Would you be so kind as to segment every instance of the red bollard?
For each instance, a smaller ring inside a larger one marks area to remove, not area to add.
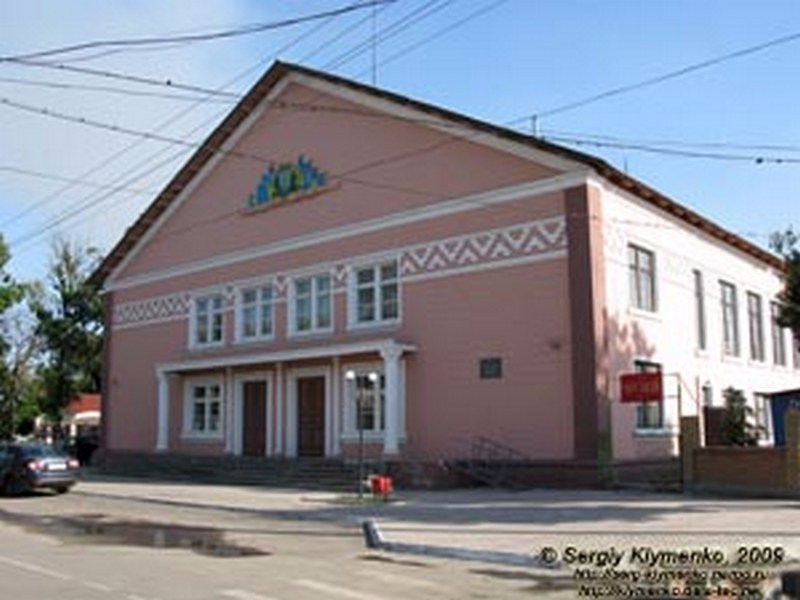
[[[390,495],[392,491],[392,478],[388,476],[376,475],[372,475],[369,480],[372,493],[374,497],[381,496],[384,501],[388,501]]]

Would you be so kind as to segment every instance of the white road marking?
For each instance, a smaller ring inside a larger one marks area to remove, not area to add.
[[[106,592],[110,592],[114,591],[114,588],[101,583],[94,582],[90,581],[81,581],[85,586],[99,591]]]
[[[243,590],[227,590],[220,592],[220,595],[237,600],[276,600],[276,599],[251,592]]]
[[[336,595],[341,597],[350,598],[354,600],[386,600],[385,597],[365,593],[347,588],[306,579],[302,579],[292,581],[293,584],[317,591],[321,592],[327,595]]]
[[[425,580],[414,578],[410,576],[388,573],[384,573],[376,571],[362,570],[357,572],[361,577],[378,579],[389,583],[419,587],[438,588],[444,588],[441,584]]]
[[[75,578],[67,574],[41,567],[28,562],[19,561],[3,557],[0,557],[0,562],[13,566],[20,569],[39,574],[64,581],[73,581]]]

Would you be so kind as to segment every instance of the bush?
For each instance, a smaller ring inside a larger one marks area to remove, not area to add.
[[[723,392],[726,404],[722,425],[722,438],[724,444],[734,446],[753,446],[757,445],[760,429],[752,423],[754,412],[752,408],[747,405],[745,396],[742,391],[729,386]]]

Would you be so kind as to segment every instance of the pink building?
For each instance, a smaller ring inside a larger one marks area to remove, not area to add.
[[[103,283],[108,313],[103,416],[107,454],[131,452],[227,455],[353,457],[361,429],[371,455],[393,460],[465,456],[469,440],[482,436],[509,446],[536,462],[593,465],[601,455],[621,462],[674,454],[678,416],[695,412],[701,403],[720,405],[724,386],[739,386],[759,408],[757,392],[800,387],[800,370],[789,333],[773,325],[771,302],[780,287],[780,260],[596,158],[365,85],[298,66],[277,63],[262,77],[117,244],[94,276]],[[639,407],[619,403],[619,374],[657,368],[665,373],[665,400]]]

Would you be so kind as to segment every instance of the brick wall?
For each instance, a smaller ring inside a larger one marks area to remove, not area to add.
[[[695,448],[694,473],[695,485],[704,487],[713,486],[732,488],[750,488],[754,490],[777,491],[784,489],[785,456],[782,448],[717,447]]]
[[[681,460],[684,491],[706,491],[754,495],[778,495],[795,497],[800,495],[800,412],[788,411],[786,415],[786,446],[781,448],[716,446],[702,448],[698,418],[691,416],[681,417]]]

